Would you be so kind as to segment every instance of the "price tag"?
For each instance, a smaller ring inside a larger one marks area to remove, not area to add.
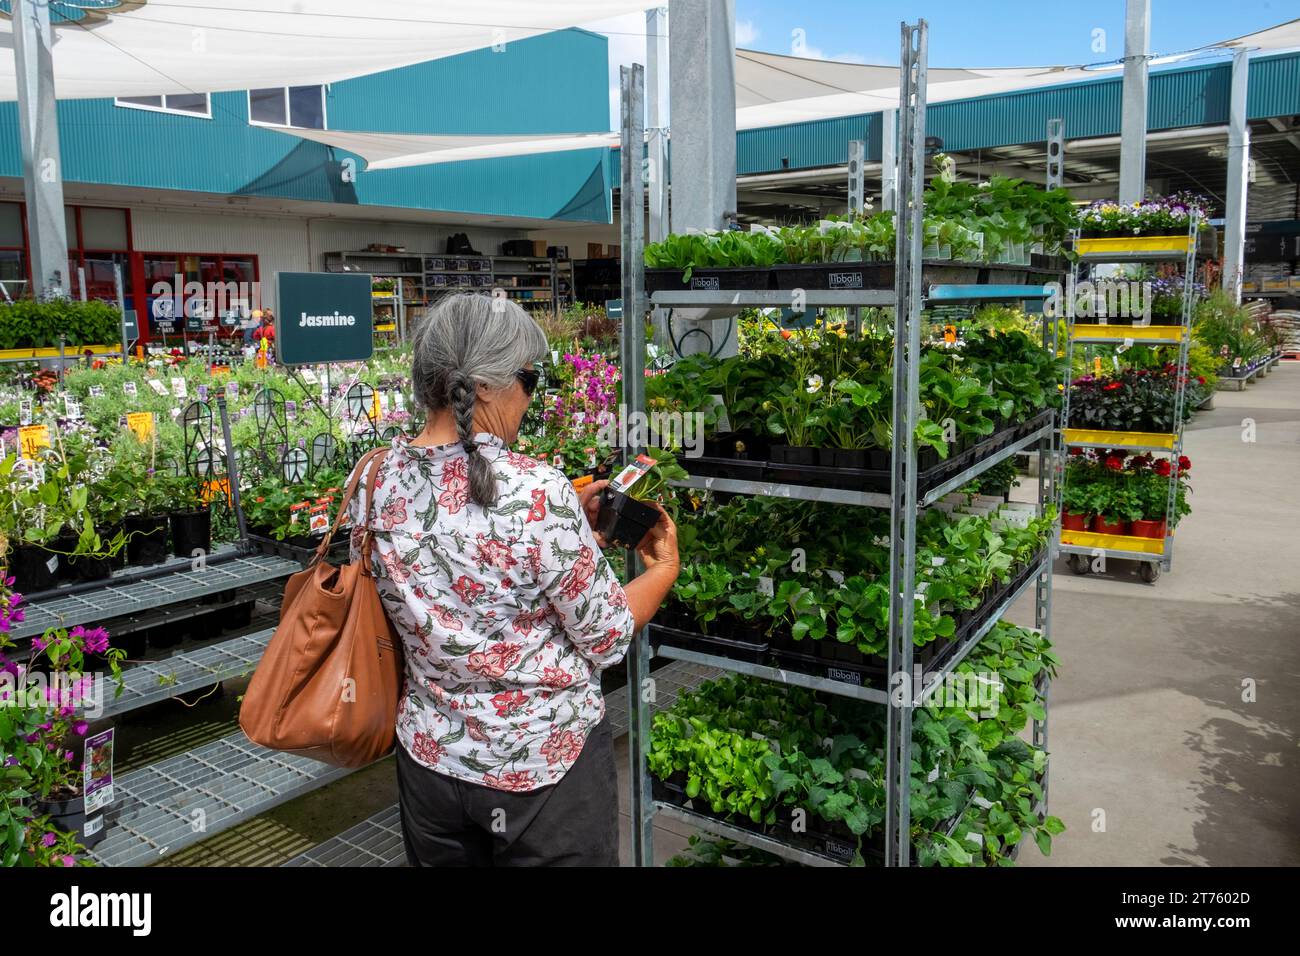
[[[127,414],[127,424],[141,442],[148,442],[154,433],[154,417],[152,412],[132,412]]]
[[[123,383],[122,388],[125,395],[132,398],[137,397],[138,393],[137,384],[133,381],[128,381]]]
[[[1094,358],[1093,368],[1094,376],[1100,376],[1102,373],[1102,361],[1099,356]]]
[[[50,447],[49,427],[45,425],[28,425],[20,427],[19,432],[20,445],[22,457],[33,460],[41,449]]]
[[[161,380],[155,379],[148,379],[147,382],[154,392],[160,396],[165,397],[171,397],[167,387]]]
[[[32,401],[29,399],[25,399],[20,402],[20,424],[24,426],[32,424]]]
[[[186,380],[182,377],[172,377],[170,381],[172,397],[183,398],[187,397],[187,385]]]
[[[955,325],[944,325],[944,342],[947,344],[955,344],[957,339],[957,330]]]

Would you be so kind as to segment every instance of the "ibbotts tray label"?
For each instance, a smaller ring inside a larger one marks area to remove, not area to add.
[[[719,291],[721,287],[720,284],[720,278],[716,276],[707,276],[703,277],[692,277],[691,282],[691,289],[698,290]]]
[[[828,273],[828,289],[862,289],[864,285],[862,272],[853,272],[835,273]]]

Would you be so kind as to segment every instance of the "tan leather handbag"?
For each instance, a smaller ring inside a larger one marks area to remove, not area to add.
[[[369,527],[378,468],[387,449],[377,449],[362,457],[347,487],[331,532],[324,538],[307,568],[289,577],[284,593],[279,624],[246,690],[240,712],[240,727],[251,741],[271,749],[299,754],[336,766],[359,767],[383,757],[393,749],[403,668],[400,643],[383,608],[369,563],[374,535]],[[354,494],[363,471],[367,474],[367,517],[360,561],[335,568],[324,560],[325,552]]]

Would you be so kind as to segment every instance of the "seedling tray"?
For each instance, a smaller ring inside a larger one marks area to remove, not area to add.
[[[694,476],[723,478],[760,483],[780,483],[832,489],[888,493],[890,489],[890,473],[888,468],[840,468],[821,465],[793,465],[767,460],[760,461],[708,455],[699,457],[679,457],[682,466]],[[942,460],[933,460],[923,451],[918,460],[920,467],[917,482],[918,494],[923,495],[953,476],[1051,422],[1053,413],[1046,409],[1026,422],[1005,427]]]
[[[295,560],[305,565],[313,558],[320,540],[301,537],[282,540],[249,532],[248,538],[250,545],[260,552]],[[346,529],[341,529],[335,536],[326,552],[326,560],[333,562],[346,561],[349,555],[350,543],[350,532]]]
[[[656,649],[663,644],[697,652],[755,664],[763,664],[768,658],[769,644],[758,639],[730,638],[705,634],[662,624],[651,623],[649,630],[650,644]]]

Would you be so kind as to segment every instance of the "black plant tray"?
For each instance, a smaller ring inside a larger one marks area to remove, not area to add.
[[[699,457],[680,456],[681,465],[694,476],[723,478],[761,483],[771,482],[834,489],[888,493],[890,489],[890,472],[888,468],[838,468],[819,465],[791,465],[778,462],[707,456]],[[1025,422],[1003,428],[943,460],[930,459],[930,450],[922,449],[917,484],[918,494],[925,494],[951,477],[1051,422],[1053,413],[1047,409]]]
[[[769,646],[767,642],[759,639],[733,638],[709,635],[668,625],[651,622],[649,630],[650,645],[656,649],[666,643],[674,647],[756,664],[764,663],[768,658]]]
[[[663,644],[734,660],[765,665],[822,679],[880,690],[888,689],[888,661],[883,655],[866,655],[853,646],[829,638],[795,641],[787,635],[775,635],[770,639],[744,634],[723,637],[703,634],[691,629],[680,612],[669,608],[666,612],[671,624],[650,624],[650,644],[657,648]],[[1013,569],[1006,584],[996,582],[983,593],[981,602],[974,610],[948,612],[957,625],[952,638],[938,638],[914,650],[914,666],[919,666],[924,674],[941,670],[951,662],[965,642],[988,621],[1006,599],[1035,574],[1046,553],[1044,549],[1020,567]]]
[[[312,538],[305,536],[298,536],[281,541],[269,536],[249,532],[248,542],[259,552],[295,560],[304,565],[308,563],[314,555],[319,544],[319,538]],[[345,561],[349,557],[350,537],[350,530],[344,527],[336,533],[326,553],[326,560],[333,562]]]
[[[764,291],[774,288],[772,267],[754,267],[750,268],[694,268],[689,280],[683,280],[683,271],[674,269],[645,269],[645,288],[650,293],[662,291],[718,291],[725,290]]]

